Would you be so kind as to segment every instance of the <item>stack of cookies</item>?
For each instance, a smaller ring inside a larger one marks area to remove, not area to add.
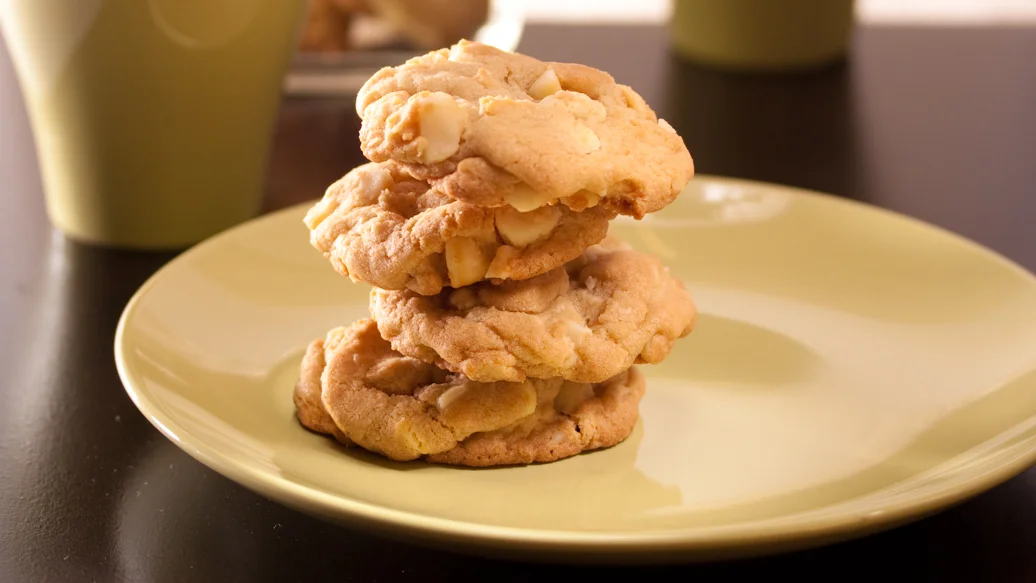
[[[307,348],[294,396],[298,418],[308,428],[396,460],[424,459],[437,463],[483,466],[548,462],[622,442],[634,429],[646,382],[635,364],[661,362],[677,340],[691,332],[697,311],[686,289],[656,258],[635,251],[607,234],[609,221],[619,214],[640,218],[671,203],[693,175],[693,162],[681,138],[630,88],[616,83],[608,74],[583,65],[546,62],[466,41],[378,72],[364,86],[357,99],[362,150],[369,161],[333,184],[305,217],[313,244],[342,276],[371,285],[370,318],[334,329]]]

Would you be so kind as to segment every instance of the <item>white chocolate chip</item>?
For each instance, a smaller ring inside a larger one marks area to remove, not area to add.
[[[522,183],[514,187],[512,191],[502,195],[506,202],[520,212],[526,212],[534,210],[545,205],[551,201],[552,197],[543,193],[535,191],[528,184]]]
[[[430,93],[417,104],[418,111],[420,139],[423,140],[423,147],[420,152],[420,161],[425,164],[433,164],[447,159],[457,152],[466,120],[465,112],[452,97],[444,93]]]
[[[485,275],[486,279],[507,279],[511,276],[510,267],[510,263],[521,254],[518,250],[508,245],[503,245],[498,248],[492,261]]]
[[[529,88],[528,93],[533,99],[540,100],[557,92],[562,90],[559,80],[553,69],[547,68],[532,84]]]
[[[579,356],[579,346],[590,336],[592,336],[592,332],[585,324],[572,320],[566,320],[561,323],[561,330],[555,329],[556,334],[559,330],[562,333],[569,352],[565,360],[567,366],[573,365]]]
[[[325,197],[310,209],[304,217],[304,221],[308,228],[315,231],[317,227],[325,221],[334,211],[337,208],[335,204],[332,204],[332,200],[329,195],[325,195]],[[319,239],[315,232],[311,234],[311,239],[315,242]]]
[[[488,267],[488,262],[477,242],[469,238],[463,237],[447,240],[445,247],[445,256],[448,275],[451,287],[457,288],[472,284],[483,279]]]
[[[364,173],[359,173],[359,182],[357,192],[362,194],[364,200],[371,200],[375,199],[384,191],[392,187],[393,183],[391,172],[385,168],[381,167],[377,167],[370,172]]]
[[[573,210],[578,212],[598,205],[602,195],[586,189],[581,189],[572,195],[562,198],[561,202]]]
[[[627,107],[642,113],[647,113],[651,110],[641,96],[634,91],[629,86],[623,85],[618,85],[619,88],[625,99]]]
[[[528,212],[520,212],[511,207],[500,207],[495,214],[497,231],[508,244],[518,248],[522,248],[547,238],[557,225],[561,217],[561,211],[558,207],[550,206],[545,206]]]
[[[441,394],[436,401],[436,405],[439,410],[443,411],[459,398],[466,393],[470,385],[466,384],[462,384],[450,388]]]
[[[512,378],[516,371],[505,365],[497,363],[491,363],[483,366],[479,369],[488,377],[499,378]],[[532,407],[527,414],[531,414],[535,407],[535,402],[531,403]]]
[[[576,136],[579,142],[582,147],[579,153],[586,154],[599,150],[601,146],[600,140],[596,133],[587,126],[581,123],[577,123],[575,127],[576,131]]]
[[[584,324],[583,324],[570,321],[566,323],[565,330],[565,335],[573,345],[581,344],[586,338],[592,335],[592,331]]]
[[[578,120],[599,121],[603,121],[607,116],[607,110],[603,104],[582,93],[570,91],[563,91],[544,98],[540,103],[564,108]]]
[[[659,117],[658,121],[658,125],[667,131],[673,134],[677,133],[675,129],[665,120]]]

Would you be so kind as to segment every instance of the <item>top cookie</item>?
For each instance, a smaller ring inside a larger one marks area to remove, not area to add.
[[[600,244],[589,247],[582,256],[555,270],[528,280],[505,282],[496,286],[488,281],[426,297],[412,292],[372,289],[370,309],[381,334],[400,353],[464,375],[477,382],[511,381],[519,382],[529,378],[558,378],[578,382],[601,382],[638,363],[658,363],[666,357],[676,340],[692,332],[697,308],[681,282],[673,277],[658,259],[629,249],[625,244],[608,237]]]
[[[546,62],[465,40],[457,44],[379,71],[367,81],[357,96],[357,111],[363,119],[360,135],[364,156],[374,161],[394,160],[404,164],[412,175],[431,180],[442,191],[454,198],[483,206],[510,205],[523,212],[557,201],[578,211],[600,204],[617,212],[638,218],[667,206],[693,176],[693,161],[684,143],[669,124],[659,119],[638,94],[600,70],[577,64]]]

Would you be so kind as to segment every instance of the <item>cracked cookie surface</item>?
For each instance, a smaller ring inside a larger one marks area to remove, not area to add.
[[[294,396],[298,420],[312,431],[331,435],[343,444],[359,446],[398,461],[424,458],[431,462],[472,466],[512,465],[554,461],[585,451],[615,445],[630,435],[637,421],[639,403],[644,391],[644,377],[634,368],[601,383],[575,383],[557,379],[532,379],[519,383],[479,383],[393,351],[389,343],[381,338],[373,321],[365,318],[347,327],[337,328],[310,344],[302,362]]]
[[[524,380],[528,378],[559,378],[579,382],[601,382],[638,363],[658,363],[666,357],[676,340],[689,334],[695,322],[696,308],[688,291],[657,258],[631,250],[626,244],[609,237],[565,266],[525,281],[508,281],[496,286],[488,281],[426,297],[409,291],[371,290],[370,309],[382,336],[399,352],[482,382]]]
[[[579,211],[598,204],[637,218],[668,205],[694,175],[694,163],[681,137],[630,87],[616,83],[609,74],[585,65],[544,61],[463,40],[452,47],[416,57],[399,66],[381,69],[365,83],[357,97],[356,108],[363,121],[360,135],[363,154],[373,161],[395,160],[405,165],[411,174],[428,179],[449,196],[483,206],[511,205],[523,212],[556,201]]]
[[[328,188],[322,199],[307,212],[304,221],[310,231],[310,243],[325,255],[339,274],[385,289],[409,289],[423,295],[439,293],[445,286],[459,287],[485,279],[527,279],[554,269],[582,253],[587,247],[602,240],[615,213],[601,207],[576,212],[562,205],[549,206],[523,213],[509,207],[487,208],[452,199],[424,181],[413,178],[393,162],[360,165]]]

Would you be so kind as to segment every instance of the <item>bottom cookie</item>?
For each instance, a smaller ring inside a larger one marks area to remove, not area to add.
[[[636,423],[646,382],[636,366],[606,381],[594,384],[569,382],[561,379],[529,379],[524,382],[479,383],[393,351],[389,343],[382,339],[373,320],[364,318],[347,327],[337,328],[310,344],[304,357],[294,394],[297,416],[302,425],[315,432],[331,435],[345,445],[356,445],[399,462],[421,458],[434,463],[484,467],[554,461],[594,449],[612,446],[628,438]]]

